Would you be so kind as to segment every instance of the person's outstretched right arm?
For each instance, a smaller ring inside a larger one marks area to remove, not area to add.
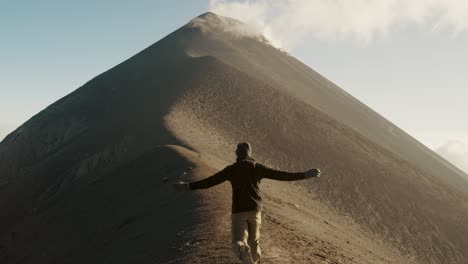
[[[310,178],[315,177],[320,177],[321,171],[318,169],[312,169],[305,172],[297,172],[295,173],[282,171],[273,169],[265,166],[261,164],[256,164],[256,169],[260,178],[264,178],[282,181],[290,181],[301,180]]]

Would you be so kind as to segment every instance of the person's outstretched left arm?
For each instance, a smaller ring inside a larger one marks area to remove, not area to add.
[[[223,182],[229,179],[229,167],[226,167],[226,168],[207,178],[198,181],[192,182],[186,182],[180,181],[174,184],[174,187],[178,190],[187,190],[204,189],[212,187],[222,183]]]

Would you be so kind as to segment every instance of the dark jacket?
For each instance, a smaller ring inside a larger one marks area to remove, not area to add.
[[[255,162],[254,159],[246,158],[244,159],[239,159],[233,164],[228,166],[212,176],[202,180],[190,183],[190,189],[203,189],[212,187],[227,180],[230,181],[232,188],[232,213],[235,213],[254,210],[262,210],[262,199],[259,190],[259,184],[262,178],[284,181],[291,181],[305,179],[305,173],[293,173],[280,171],[269,168],[261,164]]]

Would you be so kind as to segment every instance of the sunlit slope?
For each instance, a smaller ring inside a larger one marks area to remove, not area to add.
[[[444,178],[456,187],[467,186],[462,181],[462,177],[468,177],[467,175],[371,109],[366,106],[324,77],[295,58],[271,46],[260,37],[245,37],[253,34],[247,26],[236,20],[208,13],[188,24],[194,29],[186,36],[190,36],[190,41],[185,41],[185,47],[189,54],[196,56],[210,55],[234,67],[267,83],[274,83],[277,88],[317,108],[344,124],[349,126],[373,141],[413,164],[426,172],[426,174]],[[462,190],[468,193],[468,188]]]
[[[246,140],[253,143],[254,151],[259,160],[284,169],[301,171],[316,166],[324,169],[325,173],[320,181],[301,183],[320,195],[343,212],[352,215],[354,219],[399,248],[405,253],[418,255],[428,263],[444,263],[448,258],[456,264],[466,258],[464,249],[468,243],[464,238],[468,231],[466,221],[468,214],[468,197],[455,189],[442,178],[428,176],[426,172],[357,132],[310,105],[280,90],[227,65],[212,57],[206,57],[200,65],[200,86],[195,86],[180,98],[166,117],[166,122],[177,137],[204,154],[216,157],[233,157],[232,150],[236,142]]]

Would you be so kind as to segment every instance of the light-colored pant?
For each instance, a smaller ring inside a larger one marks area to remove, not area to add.
[[[232,234],[232,244],[234,252],[238,257],[246,263],[253,263],[243,259],[243,254],[250,254],[254,264],[259,262],[261,255],[261,250],[259,246],[260,231],[261,223],[261,211],[256,211],[251,211],[243,212],[232,214],[232,224],[231,228]]]

